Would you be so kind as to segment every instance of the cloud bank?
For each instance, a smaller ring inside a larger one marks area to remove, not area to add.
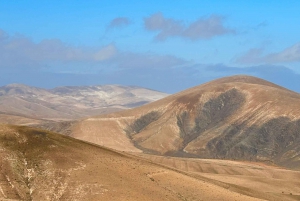
[[[113,43],[106,46],[97,48],[85,47],[79,47],[68,45],[57,39],[49,39],[36,43],[24,36],[10,36],[2,30],[0,28],[0,68],[14,69],[27,68],[32,68],[36,69],[43,68],[54,69],[58,72],[70,71],[89,73],[89,69],[94,72],[101,71],[115,71],[122,68],[131,69],[135,69],[139,68],[143,69],[150,68],[170,68],[184,64],[187,62],[183,59],[168,55],[160,55],[153,53],[143,53],[123,52],[117,49]],[[68,67],[68,70],[63,68]]]
[[[149,52],[143,53],[126,52],[118,50],[114,44],[110,44],[102,47],[79,47],[66,44],[59,40],[55,39],[49,39],[36,43],[29,39],[23,36],[11,36],[0,29],[0,85],[17,82],[35,86],[46,87],[46,88],[64,85],[84,85],[107,84],[137,85],[171,93],[174,93],[205,82],[225,76],[240,74],[253,75],[270,81],[283,86],[292,90],[300,92],[300,84],[299,86],[300,75],[286,67],[271,64],[265,65],[253,65],[249,67],[235,67],[218,64],[219,65],[200,64],[170,55],[161,55]],[[249,63],[258,58],[267,58],[273,61],[299,61],[299,45],[295,45],[278,53],[263,56],[263,49],[255,49],[248,55]]]
[[[277,63],[300,62],[300,43],[297,43],[292,46],[285,49],[279,52],[265,55],[264,53],[264,49],[262,48],[255,48],[251,49],[243,55],[237,58],[236,61],[238,63],[247,64],[264,63],[268,63],[272,64]]]
[[[104,47],[94,48],[78,47],[66,44],[61,41],[57,39],[51,39],[43,40],[39,43],[35,43],[27,37],[21,36],[10,36],[2,30],[0,30],[0,68],[11,68],[9,67],[20,68],[21,66],[28,67],[42,67],[46,65],[50,62],[59,62],[63,63],[74,62],[95,62],[108,60],[117,54],[117,50],[115,46],[111,44]]]
[[[188,39],[193,40],[207,40],[217,36],[228,34],[233,34],[236,32],[232,29],[226,28],[223,23],[224,19],[225,18],[217,15],[213,15],[207,18],[200,18],[192,23],[187,25],[183,21],[177,20],[170,18],[165,18],[162,13],[156,13],[144,19],[144,25],[147,31],[155,31],[159,33],[155,37],[155,41],[163,41],[171,37],[179,37]]]

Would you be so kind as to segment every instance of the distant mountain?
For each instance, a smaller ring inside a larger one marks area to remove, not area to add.
[[[135,107],[166,97],[168,94],[144,88],[130,86],[108,85],[76,87],[60,87],[49,90],[18,84],[12,84],[0,87],[0,120],[1,118],[1,114],[15,116],[19,118],[23,117],[36,119],[59,120],[74,119],[121,110]]]
[[[128,151],[140,151],[171,156],[182,156],[219,159],[229,159],[255,161],[260,161],[296,169],[300,169],[300,94],[258,78],[247,76],[234,76],[220,79],[192,88],[138,108],[86,119],[73,124],[65,125],[64,129],[70,136],[116,149]]]

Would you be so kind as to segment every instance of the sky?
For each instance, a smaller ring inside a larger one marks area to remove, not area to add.
[[[283,1],[279,0],[259,0],[246,1],[230,0],[226,1],[218,0],[203,1],[195,0],[184,1],[180,0],[151,1],[117,0],[86,1],[80,0],[45,0],[41,1],[31,0],[1,0],[0,5],[0,86],[12,83],[20,83],[38,87],[51,88],[58,86],[71,86],[110,84],[132,85],[145,87],[169,93],[174,93],[220,77],[241,74],[256,76],[278,84],[295,91],[300,92],[300,1],[296,0]]]

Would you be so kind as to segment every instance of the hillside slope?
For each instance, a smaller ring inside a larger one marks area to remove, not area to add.
[[[141,107],[106,115],[86,119],[73,124],[67,129],[70,136],[120,150],[143,151],[147,153],[153,153],[163,155],[182,156],[206,158],[260,161],[292,168],[300,169],[300,94],[293,92],[264,80],[248,76],[233,76],[220,79],[192,88]]]
[[[59,200],[86,200],[90,201],[95,200],[122,200],[126,201],[163,200],[250,200],[260,200],[237,193],[179,171],[164,167],[150,162],[140,158],[115,152],[108,149],[93,145],[77,140],[60,135],[36,129],[30,129],[26,127],[6,126],[0,125],[0,200],[4,201],[19,200],[50,200],[54,201]]]
[[[229,189],[254,197],[258,197],[267,200],[272,200],[276,201],[283,200],[287,201],[290,200],[300,200],[300,171],[289,170],[279,167],[266,165],[262,163],[242,161],[219,160],[215,159],[209,159],[187,158],[178,157],[160,156],[148,154],[142,154],[138,153],[137,155],[148,159],[154,162],[184,171],[196,177],[201,176],[203,180],[207,179],[209,181],[217,184]]]

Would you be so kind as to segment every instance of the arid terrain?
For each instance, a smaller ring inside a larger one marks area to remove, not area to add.
[[[280,1],[233,1],[211,0],[207,1],[109,0],[40,0],[1,0],[0,5],[0,201],[300,201],[300,26],[300,0]]]
[[[242,160],[268,163],[300,170],[300,94],[293,92],[264,80],[248,76],[234,76],[220,79],[195,87],[143,106],[129,110],[93,117],[64,126],[54,126],[50,124],[48,128],[66,134],[73,137],[123,151],[136,151],[161,155],[219,159]]]
[[[300,94],[291,91],[266,81],[251,76],[232,76],[212,81],[136,108],[69,121],[59,121],[49,118],[29,117],[2,112],[0,116],[1,121],[11,124],[22,124],[37,128],[13,125],[0,125],[0,201],[19,200],[180,200],[184,201],[217,200],[300,200]],[[66,94],[68,90],[64,89],[60,92]]]
[[[100,114],[127,109],[138,106],[166,97],[168,94],[144,88],[115,85],[84,86],[80,87],[73,86],[67,87],[58,87],[50,90],[18,84],[12,84],[0,87],[0,121],[3,123],[10,123],[12,119],[16,119],[16,124],[37,123],[35,120],[42,120],[46,122],[52,121],[71,120],[90,116]],[[5,115],[10,115],[7,121],[5,121],[6,117]],[[31,119],[33,122],[28,121],[25,119]]]
[[[183,171],[165,167],[146,160],[139,157],[113,151],[106,148],[97,146],[64,136],[40,130],[14,126],[6,126],[2,125],[0,128],[0,200],[6,201],[19,200],[118,200],[138,201],[151,200],[260,200],[258,199],[244,195],[235,189],[227,189],[222,186],[201,177],[191,175]]]
[[[300,200],[300,172],[289,170],[276,166],[269,166],[262,163],[257,163],[245,161],[235,161],[211,159],[201,159],[177,157],[168,157],[152,155],[136,154],[154,162],[160,164],[186,172],[191,176],[223,187],[243,194],[267,200]]]

